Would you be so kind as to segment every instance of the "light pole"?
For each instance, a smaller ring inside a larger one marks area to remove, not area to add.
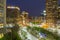
[[[44,9],[43,13],[44,17],[44,22],[46,22],[46,11]]]

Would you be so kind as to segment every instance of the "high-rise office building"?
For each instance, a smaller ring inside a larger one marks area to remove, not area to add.
[[[7,11],[6,11],[7,23],[11,23],[16,22],[18,17],[19,17],[20,13],[20,8],[15,6],[7,6],[7,10],[6,8]],[[8,21],[8,19],[9,19],[9,20]]]
[[[51,23],[55,24],[56,23],[57,11],[57,7],[58,3],[57,5],[58,1],[57,3],[58,0],[46,0],[46,18],[47,22],[46,20],[47,23]]]
[[[60,6],[58,6],[58,19],[60,19]]]
[[[60,26],[60,4],[57,9],[58,9],[58,13],[57,20],[57,24],[59,24]]]
[[[6,24],[6,0],[0,0],[0,27],[3,26],[7,25]]]

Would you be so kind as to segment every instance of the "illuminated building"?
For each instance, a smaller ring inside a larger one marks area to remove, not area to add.
[[[58,16],[57,16],[59,20],[60,18],[60,5],[58,8]]]
[[[6,0],[0,0],[0,39],[4,37],[3,32],[5,33],[6,32],[5,28],[6,24]],[[3,28],[5,29],[2,29]]]
[[[41,17],[40,15],[39,20],[41,24],[44,20],[44,17],[42,16]]]
[[[58,13],[57,20],[57,24],[60,24],[60,4],[58,7]]]
[[[55,24],[56,23],[57,11],[57,7],[58,3],[57,5],[58,1],[57,3],[58,0],[46,0],[46,21],[47,23],[51,23]]]
[[[7,14],[6,15],[7,19],[7,23],[16,23],[14,22],[19,21],[17,20],[20,14],[20,8],[15,6],[7,6]],[[8,19],[9,19],[9,20],[8,21]]]
[[[28,12],[24,11],[22,12],[23,24],[27,24],[29,22],[28,17]]]
[[[6,0],[0,0],[0,24],[3,24],[1,25],[0,26],[1,28],[4,24],[5,27],[6,23]]]
[[[23,10],[22,15],[26,18],[28,18],[28,12],[24,11]]]

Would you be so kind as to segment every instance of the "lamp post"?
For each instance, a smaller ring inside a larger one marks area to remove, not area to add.
[[[43,13],[44,17],[44,22],[46,22],[46,17],[45,19],[46,15],[46,11],[44,9]]]

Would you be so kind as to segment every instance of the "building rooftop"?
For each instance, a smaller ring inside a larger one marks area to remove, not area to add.
[[[13,9],[17,9],[20,10],[20,8],[16,6],[8,6],[7,8]]]

